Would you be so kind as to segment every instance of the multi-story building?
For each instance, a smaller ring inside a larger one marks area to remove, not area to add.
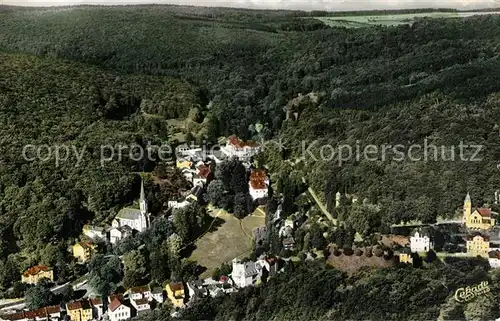
[[[93,319],[93,310],[91,304],[88,300],[81,300],[72,302],[66,304],[66,308],[68,316],[69,316],[72,321],[88,321]]]
[[[167,296],[174,306],[180,308],[184,307],[185,294],[183,282],[173,282],[168,284],[167,284],[166,288]]]
[[[32,284],[36,284],[42,279],[47,279],[51,281],[54,281],[54,276],[53,269],[43,265],[38,265],[30,268],[22,274],[21,278],[23,283]]]
[[[243,141],[236,136],[234,135],[227,138],[226,146],[221,147],[221,151],[225,156],[229,158],[236,157],[243,162],[250,162],[251,158],[260,152],[260,146],[256,143],[252,141]]]
[[[412,253],[419,252],[427,252],[434,247],[432,230],[427,228],[421,228],[415,230],[413,234],[410,238],[410,248]]]
[[[476,235],[468,238],[467,243],[466,241],[467,250],[467,254],[470,256],[474,257],[481,256],[481,257],[488,258],[489,246],[489,240],[487,236],[484,236],[480,234]]]
[[[269,180],[267,176],[266,171],[261,169],[252,169],[249,180],[249,192],[253,200],[265,198],[268,196],[268,192]]]
[[[108,316],[110,320],[110,321],[114,321],[127,320],[131,318],[131,308],[123,303],[123,300],[119,297],[114,296],[116,297],[110,298],[110,302],[108,306]]]
[[[89,260],[95,252],[97,247],[95,244],[88,242],[79,242],[72,246],[73,255],[79,262],[83,263]]]

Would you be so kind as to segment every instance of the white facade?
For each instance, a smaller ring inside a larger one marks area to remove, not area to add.
[[[498,258],[489,258],[489,263],[492,269],[493,268],[500,268],[500,259]]]
[[[416,252],[426,252],[433,248],[433,243],[428,235],[421,235],[421,233],[417,231],[414,235],[410,237],[410,246],[411,252],[415,253]]]
[[[262,189],[254,189],[251,184],[250,182],[249,185],[249,192],[253,200],[256,200],[262,198],[266,198],[268,195],[268,189],[267,187]]]
[[[119,242],[121,240],[131,235],[131,230],[121,227],[115,228],[117,227],[115,227],[110,230],[110,242],[111,244],[115,244]]]
[[[132,299],[131,301],[131,305],[133,306],[137,313],[138,314],[145,311],[150,311],[151,309],[151,308],[147,299],[143,299],[135,300]]]
[[[232,264],[232,268],[233,267],[231,276],[233,280],[235,285],[241,288],[252,285],[261,279],[264,266],[269,272],[269,264],[264,260],[259,260],[256,262],[248,261],[250,262],[241,263],[238,259],[234,259]]]
[[[254,156],[260,152],[260,146],[256,145],[252,145],[246,144],[234,136],[230,136],[227,141],[226,146],[221,147],[221,151],[227,158],[236,157],[243,162],[248,162]]]
[[[164,301],[164,296],[163,291],[159,291],[152,293],[152,298],[158,303],[163,303]]]
[[[183,208],[188,206],[189,204],[190,206],[190,202],[189,202],[185,200],[181,202],[175,201],[168,201],[167,206],[169,207],[167,208],[178,209]]]
[[[85,225],[83,228],[83,234],[92,239],[105,239],[106,237],[106,233],[104,229],[105,228],[96,227],[88,225]]]
[[[111,308],[108,312],[108,314],[110,321],[114,321],[127,320],[131,318],[131,308],[123,304],[120,304],[119,306],[112,311],[111,312]]]

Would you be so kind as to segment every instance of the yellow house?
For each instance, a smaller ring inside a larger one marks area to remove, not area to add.
[[[467,254],[470,256],[474,257],[481,256],[487,258],[488,258],[489,244],[488,238],[485,236],[479,235],[477,235],[467,240]]]
[[[176,167],[180,169],[189,168],[187,169],[191,168],[192,164],[193,163],[187,160],[181,159],[176,162]]]
[[[463,220],[466,227],[470,229],[485,230],[489,230],[495,226],[495,220],[492,216],[492,212],[490,208],[477,208],[472,211],[472,206],[471,199],[468,193],[464,201],[463,212]]]
[[[399,253],[399,262],[401,263],[412,264],[413,262],[413,260],[411,254],[411,250],[408,248],[403,248]]]
[[[92,312],[92,307],[88,300],[79,300],[81,301],[77,301],[71,302],[66,304],[67,312],[68,315],[72,321],[87,321],[92,320],[93,316]]]
[[[26,271],[25,271],[21,277],[21,279],[23,283],[32,284],[37,284],[40,280],[45,278],[51,280],[49,281],[54,281],[54,277],[53,270],[52,269],[46,266],[42,265],[38,265],[30,268]]]
[[[177,282],[179,283],[169,283],[166,287],[167,296],[175,307],[179,307],[180,308],[184,306],[184,300],[185,296],[183,283],[181,282]]]
[[[72,248],[73,256],[80,262],[86,262],[94,253],[96,249],[96,245],[89,242],[79,242],[72,246]]]

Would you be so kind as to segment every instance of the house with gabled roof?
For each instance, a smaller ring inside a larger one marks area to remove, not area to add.
[[[251,158],[260,152],[260,145],[253,141],[244,141],[240,139],[235,135],[227,137],[226,145],[221,148],[221,152],[228,158],[236,157],[243,162],[250,162]]]
[[[114,227],[110,229],[110,242],[111,244],[115,244],[124,239],[132,235],[133,235],[133,229],[126,225],[124,226]]]
[[[37,284],[40,280],[45,278],[51,281],[52,281],[54,280],[54,276],[53,269],[48,267],[49,266],[42,265],[38,265],[30,268],[22,274],[21,279],[23,283],[32,284]]]
[[[110,320],[110,321],[114,321],[127,320],[131,318],[132,314],[131,308],[123,303],[123,296],[110,296],[108,299],[110,303],[109,302],[108,309],[108,316]]]
[[[88,300],[82,299],[84,300],[81,300],[70,302],[66,304],[66,310],[68,315],[72,321],[88,321],[93,319],[93,310],[90,301]]]
[[[479,233],[477,233],[477,234],[469,236],[467,239],[466,243],[467,249],[467,254],[470,256],[475,257],[480,256],[486,258],[488,258],[489,246],[489,238],[487,235],[483,235]]]
[[[74,256],[77,260],[78,262],[83,263],[89,260],[94,253],[95,253],[97,246],[97,245],[90,242],[79,242],[72,246],[73,257]]]
[[[167,296],[174,306],[180,308],[184,307],[185,293],[184,286],[182,282],[172,282],[168,284],[167,284],[166,288]]]

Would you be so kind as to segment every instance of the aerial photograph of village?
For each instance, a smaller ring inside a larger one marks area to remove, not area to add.
[[[500,321],[500,2],[493,0],[365,0],[136,0],[0,0],[0,321],[199,321],[203,320],[294,321]]]

